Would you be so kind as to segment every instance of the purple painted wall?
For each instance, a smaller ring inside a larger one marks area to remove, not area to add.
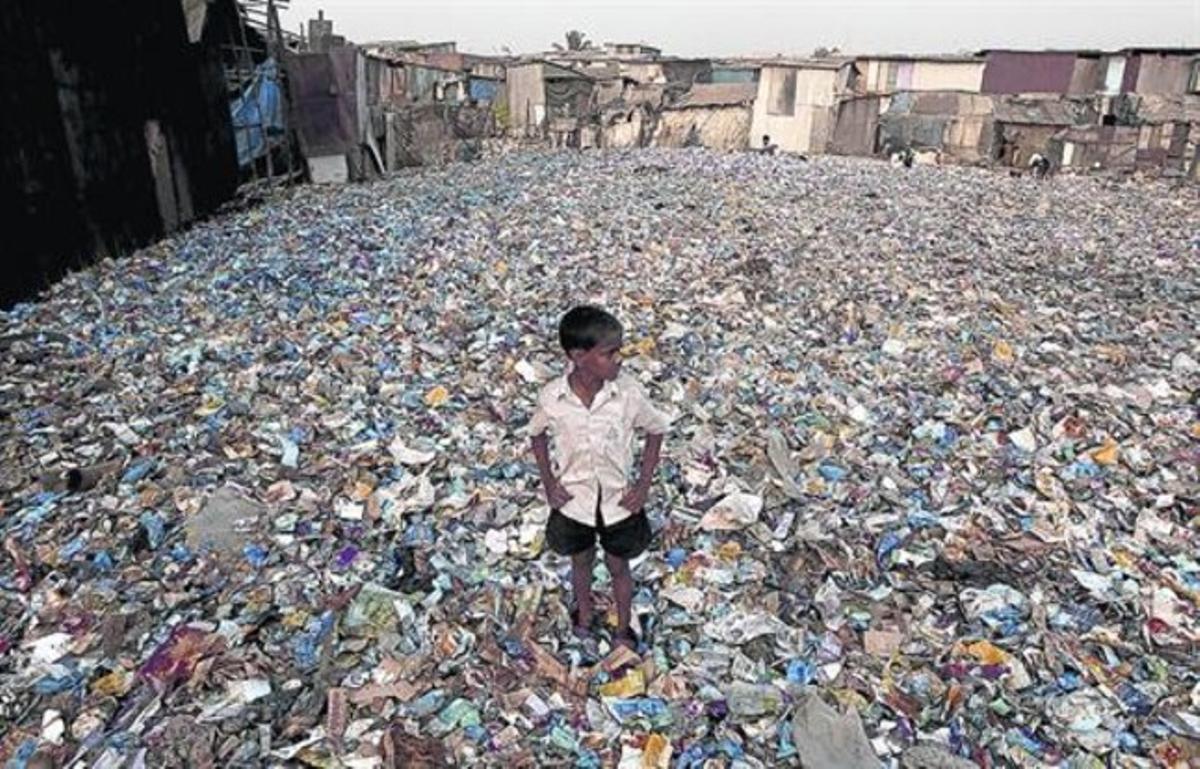
[[[989,94],[1044,93],[1067,93],[1070,89],[1076,56],[1072,53],[993,51],[987,53],[981,92]]]

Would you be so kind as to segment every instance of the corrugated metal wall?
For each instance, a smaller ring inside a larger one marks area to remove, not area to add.
[[[68,271],[102,256],[121,255],[214,208],[235,194],[238,169],[219,49],[212,41],[189,43],[181,4],[156,0],[95,0],[86,4],[59,0],[5,0],[0,9],[0,93],[6,119],[0,122],[0,203],[4,212],[6,242],[0,286],[0,307],[32,296]]]
[[[1064,52],[1039,52],[995,51],[987,54],[981,89],[983,93],[994,94],[1044,93],[1069,93],[1074,72],[1076,54]]]

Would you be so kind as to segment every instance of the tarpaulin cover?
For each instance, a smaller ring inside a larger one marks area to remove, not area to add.
[[[268,59],[259,66],[252,81],[231,104],[231,110],[237,145],[238,162],[240,166],[246,166],[268,151],[268,136],[280,136],[285,129],[281,90],[279,86],[278,69],[275,59]]]
[[[498,82],[493,80],[472,78],[469,82],[469,94],[471,99],[481,102],[490,102],[496,99],[498,88]]]

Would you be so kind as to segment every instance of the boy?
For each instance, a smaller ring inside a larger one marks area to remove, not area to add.
[[[568,311],[559,324],[559,341],[570,362],[566,374],[543,387],[529,427],[533,451],[551,511],[545,541],[553,551],[571,558],[571,579],[577,605],[571,615],[576,636],[588,638],[593,608],[591,585],[597,538],[604,550],[619,618],[614,641],[636,651],[638,638],[630,626],[633,582],[628,561],[646,550],[652,534],[643,509],[660,456],[660,450],[669,419],[651,404],[639,382],[620,373],[619,351],[622,345],[623,328],[614,316],[595,306],[578,306]],[[634,429],[644,429],[648,435],[636,481],[628,483]],[[554,439],[555,463],[551,463],[550,436]]]

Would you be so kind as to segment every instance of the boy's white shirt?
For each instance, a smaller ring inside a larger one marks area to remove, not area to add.
[[[595,526],[598,495],[603,523],[606,527],[619,522],[637,512],[624,509],[619,503],[628,485],[628,471],[632,462],[634,432],[640,428],[650,434],[665,434],[671,422],[670,418],[651,403],[642,384],[622,373],[614,382],[606,382],[595,396],[590,409],[584,405],[567,381],[568,372],[545,385],[539,394],[537,407],[526,429],[531,437],[548,431],[552,444],[551,458],[558,478],[572,498],[561,510],[562,514],[584,525]]]

